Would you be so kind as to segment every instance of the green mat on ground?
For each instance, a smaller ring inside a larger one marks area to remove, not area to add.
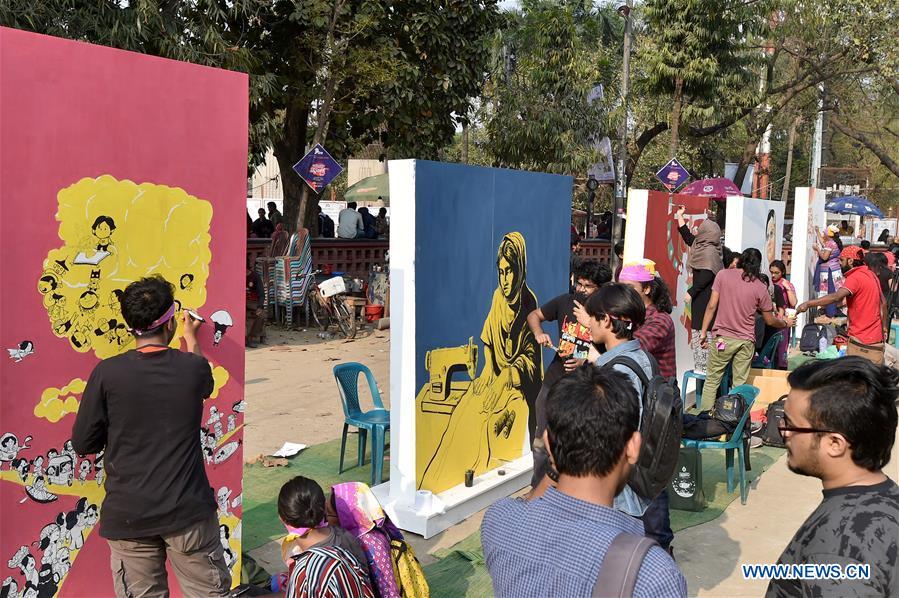
[[[440,560],[423,567],[433,598],[478,597],[492,595],[491,580],[486,568],[480,541],[480,533],[476,532],[450,548],[434,553]],[[671,511],[671,526],[675,532],[716,519],[735,500],[739,498],[739,487],[732,493],[727,493],[724,451],[706,450],[703,454],[703,485],[709,506],[703,512]],[[770,467],[786,451],[771,447],[761,447],[751,450],[751,461],[752,471],[746,473],[750,483]],[[747,500],[752,501],[752,489]]]
[[[277,499],[279,491],[284,482],[298,475],[315,479],[327,493],[331,486],[340,482],[355,481],[371,483],[371,442],[369,434],[365,464],[360,467],[355,467],[357,460],[358,435],[349,433],[347,440],[344,466],[350,468],[341,475],[337,474],[339,461],[340,445],[339,439],[308,447],[289,460],[289,466],[268,468],[258,464],[244,466],[243,479],[243,532],[242,539],[244,551],[252,550],[281,537],[286,533],[277,513]],[[389,451],[385,451],[384,482],[389,478]]]

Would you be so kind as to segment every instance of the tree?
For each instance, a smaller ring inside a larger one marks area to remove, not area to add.
[[[505,13],[505,23],[493,43],[494,63],[484,90],[485,118],[490,152],[498,166],[572,174],[584,173],[598,158],[593,144],[608,129],[611,103],[609,89],[614,89],[616,57],[604,40],[613,41],[616,34],[608,9],[594,12],[586,9],[584,2],[537,0],[524,0],[521,12]],[[589,94],[598,83],[606,88],[604,101],[588,102]]]
[[[671,106],[667,124],[670,130],[670,155],[675,158],[679,141],[679,129],[682,118],[690,121],[724,113],[731,108],[725,101],[745,94],[746,89],[754,87],[753,69],[760,64],[759,56],[753,54],[744,43],[758,28],[757,7],[748,7],[744,0],[648,0],[642,10],[642,30],[639,37],[637,58],[642,76],[637,82],[638,89],[643,95],[671,97]]]
[[[244,71],[251,75],[250,124],[250,167],[260,162],[268,147],[273,147],[282,172],[287,222],[302,225],[313,220],[317,198],[300,208],[305,184],[290,171],[312,140],[324,141],[339,160],[370,141],[377,140],[395,156],[432,157],[453,138],[456,123],[464,123],[471,100],[480,90],[489,55],[486,39],[492,33],[497,18],[496,0],[210,0],[173,1],[163,0],[8,0],[0,5],[0,21],[3,25],[214,66]]]
[[[255,43],[278,82],[260,104],[261,113],[279,117],[284,124],[272,137],[275,154],[283,174],[286,219],[299,225],[313,221],[318,197],[311,197],[303,182],[291,172],[291,167],[305,152],[308,141],[325,143],[334,156],[345,157],[368,142],[377,141],[394,156],[430,158],[452,140],[457,122],[464,124],[472,98],[479,92],[488,57],[485,39],[491,32],[496,18],[496,1],[464,1],[278,0],[264,17]]]

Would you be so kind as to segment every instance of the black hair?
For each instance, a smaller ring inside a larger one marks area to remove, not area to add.
[[[267,203],[267,207],[277,209],[277,205],[275,202],[271,201]]]
[[[888,270],[888,262],[885,254],[881,252],[870,252],[864,255],[864,263],[873,271],[877,273]]]
[[[860,243],[860,247],[864,250],[867,251],[869,250],[871,245],[870,241],[866,240],[862,240]]]
[[[26,340],[25,340],[20,343],[19,344],[19,349],[22,350],[26,350],[29,346],[33,350],[34,346],[32,341]]]
[[[367,207],[362,207],[358,209],[359,213],[366,214],[370,213]]]
[[[644,291],[650,288],[649,298],[658,311],[669,314],[673,311],[673,305],[669,289],[663,278],[656,276],[650,281],[641,283]]]
[[[219,528],[221,533],[222,529],[224,529],[226,539],[230,539],[230,531],[227,525],[225,524],[220,524]]]
[[[347,203],[347,208],[350,209],[355,210],[357,206],[357,202],[352,201]]]
[[[164,314],[174,302],[174,286],[159,275],[143,278],[128,285],[120,298],[122,315],[129,328],[133,330],[144,330],[144,336],[152,336],[158,334],[166,323],[162,324],[150,330],[146,328]]]
[[[634,288],[622,283],[610,283],[603,286],[589,297],[585,306],[588,315],[598,320],[607,314],[611,319],[611,330],[618,339],[632,340],[635,329],[645,322],[645,306],[642,299]]]
[[[734,258],[735,253],[726,246],[722,245],[722,256],[724,267],[725,269],[729,268]]]
[[[256,213],[260,215],[260,217],[264,217],[266,212],[265,208],[259,208]]]
[[[325,497],[321,486],[313,480],[302,476],[297,476],[287,481],[281,488],[278,497],[278,514],[285,523],[293,527],[313,527],[319,524],[325,517]]]
[[[578,477],[607,475],[622,457],[627,443],[639,426],[639,404],[635,389],[627,376],[610,368],[599,368],[586,364],[559,380],[549,392],[547,403],[547,434],[555,468],[561,474]]]
[[[819,360],[802,365],[789,375],[787,380],[791,388],[810,392],[807,417],[812,427],[826,429],[842,434],[849,443],[853,462],[858,466],[871,471],[879,471],[889,462],[897,427],[896,399],[899,394],[899,372],[889,367],[879,366],[862,357],[849,356],[834,360]]]
[[[574,271],[576,279],[582,278],[591,281],[598,287],[608,283],[612,280],[612,272],[608,266],[596,260],[584,260],[577,265]]]
[[[116,227],[114,220],[108,216],[102,215],[97,217],[91,227],[92,231],[95,231],[98,226],[103,223],[106,223],[110,229],[110,231],[115,231]]]
[[[838,248],[838,250],[842,251],[844,247],[841,239],[839,235],[840,234],[836,234],[831,237],[834,241]]]
[[[578,233],[572,232],[570,235],[570,246],[573,247],[580,244],[581,240],[580,236]]]
[[[386,216],[387,212],[386,208],[385,207],[381,207],[378,212],[379,217],[380,216],[382,215]]]
[[[740,267],[743,271],[742,279],[750,281],[761,278],[761,253],[758,249],[750,247],[744,250],[740,256]]]
[[[769,271],[771,268],[775,268],[780,269],[781,275],[785,277],[787,273],[785,263],[781,260],[774,260],[769,263]]]
[[[615,255],[622,255],[623,253],[624,247],[624,243],[623,241],[619,241],[617,242],[616,242],[613,248]]]
[[[180,277],[179,281],[179,285],[181,289],[185,289],[187,287],[181,282],[186,276],[189,280],[188,285],[192,283],[195,279],[194,275],[190,273],[185,273]]]

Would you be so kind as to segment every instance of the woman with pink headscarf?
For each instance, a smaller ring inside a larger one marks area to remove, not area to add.
[[[391,554],[391,539],[403,540],[402,534],[389,519],[371,490],[366,484],[358,482],[347,482],[332,486],[330,499],[325,507],[329,525],[341,527],[359,540],[367,557],[372,584],[377,596],[381,598],[400,598],[401,594],[394,575]]]

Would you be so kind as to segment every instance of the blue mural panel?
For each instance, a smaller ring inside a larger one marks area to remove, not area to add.
[[[572,178],[564,176],[432,162],[417,161],[415,179],[416,212],[415,235],[417,386],[418,487],[440,492],[461,482],[467,469],[480,473],[523,454],[534,404],[542,380],[544,367],[552,357],[538,347],[524,320],[529,312],[543,302],[568,290]]]

